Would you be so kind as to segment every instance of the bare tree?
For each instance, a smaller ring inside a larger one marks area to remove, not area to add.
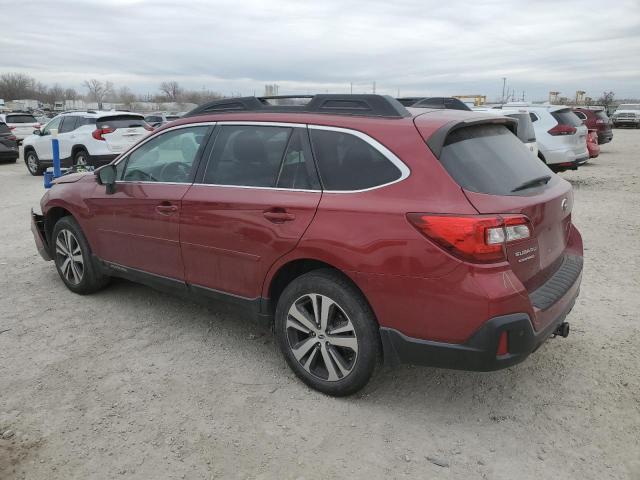
[[[95,100],[98,105],[98,109],[103,109],[103,103],[106,97],[113,94],[113,87],[112,83],[108,81],[104,83],[96,79],[92,79],[84,81],[84,87],[88,89],[89,98]]]
[[[49,88],[48,93],[49,100],[52,104],[52,102],[60,101],[64,100],[65,96],[65,91],[63,87],[56,83],[52,86],[54,87]]]
[[[20,73],[7,73],[0,75],[0,98],[7,100],[14,100],[28,98],[32,92],[36,81],[30,76]]]
[[[78,97],[78,95],[75,89],[71,88],[67,88],[64,93],[64,96],[65,100],[76,100]]]
[[[609,107],[613,104],[614,100],[615,93],[612,91],[605,91],[602,96],[598,99],[598,104],[604,106],[606,111],[609,112]]]
[[[117,97],[118,101],[130,107],[132,103],[136,102],[136,96],[128,87],[124,86],[119,89]]]
[[[170,101],[178,101],[183,91],[182,89],[176,81],[169,81],[160,83],[160,90],[166,97]]]

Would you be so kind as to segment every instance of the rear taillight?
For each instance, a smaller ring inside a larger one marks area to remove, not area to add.
[[[150,131],[154,131],[154,129],[151,125],[147,124],[143,125],[144,129]]]
[[[34,126],[35,129],[39,129],[41,128],[41,124],[38,123],[37,122]]]
[[[484,216],[480,215],[466,216],[433,215],[417,213],[408,213],[407,217],[411,224],[427,237],[455,256],[472,262],[483,263],[505,261],[505,246],[510,243],[530,238],[532,230],[530,222],[527,217],[520,215]]]
[[[548,133],[553,136],[569,135],[573,135],[577,132],[576,128],[570,125],[563,124],[559,124],[549,130],[548,129]]]
[[[13,126],[9,126],[9,128],[8,126],[9,130],[13,130],[17,127]]]
[[[97,129],[92,132],[92,135],[94,139],[104,141],[105,139],[103,136],[104,134],[113,133],[113,130],[110,128],[104,128],[100,129]]]

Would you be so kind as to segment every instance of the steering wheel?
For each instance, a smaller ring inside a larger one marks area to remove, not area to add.
[[[187,179],[190,172],[190,167],[188,164],[181,162],[172,162],[163,166],[160,171],[159,176],[161,180],[159,181],[184,181]]]

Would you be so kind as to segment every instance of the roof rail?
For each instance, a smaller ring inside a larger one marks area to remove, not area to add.
[[[319,94],[317,95],[257,97],[247,97],[227,98],[209,102],[197,107],[186,114],[182,118],[200,115],[218,113],[233,113],[245,111],[268,113],[272,112],[277,113],[284,112],[315,113],[396,118],[411,117],[410,113],[400,102],[389,96],[369,94]],[[295,100],[308,100],[305,104]]]

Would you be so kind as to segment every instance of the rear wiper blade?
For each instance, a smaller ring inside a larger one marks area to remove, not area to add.
[[[512,193],[526,189],[537,185],[544,184],[548,183],[552,177],[549,174],[544,176],[538,177],[531,180],[525,182],[520,185],[512,190],[511,191]]]

